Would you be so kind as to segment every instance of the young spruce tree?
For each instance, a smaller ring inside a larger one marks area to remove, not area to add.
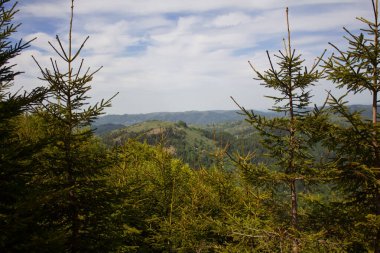
[[[359,112],[352,112],[346,106],[345,96],[338,98],[331,96],[329,103],[333,112],[345,119],[347,124],[334,127],[332,132],[327,139],[327,143],[336,154],[334,176],[337,180],[340,187],[343,191],[344,199],[342,203],[347,209],[352,221],[348,229],[349,233],[359,235],[352,236],[348,244],[352,248],[358,252],[358,247],[380,253],[380,145],[379,110],[380,72],[380,36],[379,7],[378,0],[371,0],[373,9],[374,19],[357,18],[365,26],[359,35],[355,35],[345,28],[348,45],[348,49],[341,49],[330,43],[336,51],[325,63],[327,78],[337,84],[337,88],[346,88],[348,93],[358,94],[366,91],[370,93],[372,108],[372,116],[370,120],[363,118]]]
[[[110,100],[100,102],[92,106],[87,106],[89,97],[88,93],[91,88],[90,83],[94,75],[99,69],[92,72],[89,68],[83,71],[83,59],[79,60],[80,53],[89,37],[82,43],[78,50],[74,51],[72,34],[74,6],[74,0],[71,0],[71,13],[68,37],[68,48],[64,49],[60,36],[56,36],[58,47],[48,42],[64,63],[61,67],[56,60],[51,59],[51,69],[42,68],[36,60],[42,74],[42,79],[48,83],[50,95],[44,104],[44,109],[40,114],[47,122],[49,126],[48,132],[52,140],[51,145],[42,158],[46,174],[41,176],[41,182],[45,195],[42,212],[47,212],[40,223],[49,232],[47,242],[55,246],[54,251],[77,252],[105,252],[111,250],[112,233],[110,229],[109,219],[110,193],[107,189],[104,178],[104,173],[108,163],[106,153],[93,145],[93,133],[90,127],[90,123],[101,114],[104,108],[110,106]]]
[[[288,17],[288,8],[286,12],[288,35],[286,42],[284,38],[285,49],[275,56],[278,60],[278,69],[276,69],[267,50],[267,53],[270,65],[270,69],[262,73],[255,69],[251,62],[250,65],[257,76],[256,79],[262,81],[264,86],[278,91],[281,94],[277,96],[267,96],[275,101],[272,111],[273,110],[286,116],[270,119],[260,116],[238,105],[247,118],[246,120],[256,128],[261,136],[263,145],[267,150],[267,154],[273,161],[273,166],[268,164],[269,168],[265,169],[260,165],[251,164],[250,159],[242,157],[237,161],[247,178],[251,178],[254,184],[263,184],[255,180],[262,180],[267,181],[266,187],[272,192],[279,194],[285,190],[289,195],[290,210],[288,210],[287,221],[282,219],[275,221],[275,226],[283,226],[280,224],[284,221],[287,228],[288,240],[292,243],[284,247],[295,253],[300,251],[300,233],[302,229],[299,223],[299,196],[297,189],[302,183],[311,179],[314,173],[313,169],[311,156],[308,151],[308,137],[305,133],[306,118],[310,113],[308,107],[310,103],[310,88],[321,77],[321,73],[317,69],[319,61],[315,62],[311,69],[302,66],[304,61],[301,57],[291,46],[291,36]],[[277,239],[280,246],[280,238]]]

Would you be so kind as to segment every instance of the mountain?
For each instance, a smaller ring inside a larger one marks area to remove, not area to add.
[[[199,166],[201,164],[210,164],[210,158],[209,154],[215,150],[217,142],[210,138],[211,137],[206,130],[193,127],[188,127],[187,124],[182,121],[177,123],[152,120],[154,121],[147,121],[128,126],[121,129],[115,130],[101,136],[103,142],[110,146],[119,146],[125,144],[129,139],[133,139],[153,145],[161,144],[176,156],[182,159],[187,163],[195,167]]]
[[[372,106],[370,105],[350,105],[349,107],[350,111],[356,111],[361,112],[361,115],[366,118],[371,119],[372,119]]]
[[[135,115],[111,115],[105,116],[99,119],[94,127],[96,132],[108,146],[115,146],[124,145],[129,139],[133,139],[155,145],[161,143],[176,156],[192,166],[196,167],[202,164],[207,166],[213,163],[213,155],[218,149],[228,147],[229,153],[237,152],[246,154],[254,150],[259,158],[262,148],[259,144],[259,137],[256,130],[249,124],[245,121],[243,116],[238,114],[237,111],[215,111],[197,112],[172,113],[155,113]],[[349,107],[351,111],[360,111],[365,118],[370,116],[370,106],[360,105],[354,105]],[[269,117],[273,117],[280,114],[269,112],[260,114]],[[176,122],[156,120],[158,118],[162,118]],[[338,117],[336,120],[340,122],[342,119]]]
[[[146,121],[156,120],[161,121],[174,122],[183,121],[190,125],[203,125],[214,124],[244,120],[245,116],[240,114],[242,112],[238,110],[214,110],[210,111],[198,111],[176,112],[161,112],[142,114],[140,114],[107,115],[100,117],[92,124],[98,128],[101,125],[108,125],[109,128],[119,128],[122,126],[127,126]],[[371,105],[350,105],[349,108],[354,111],[361,111],[364,116],[370,118],[371,116]],[[267,117],[275,117],[281,114],[271,111],[258,111],[254,110],[255,113]]]
[[[177,112],[162,112],[143,114],[135,114],[113,115],[106,115],[96,120],[93,125],[97,126],[107,124],[118,124],[127,126],[146,121],[157,120],[161,121],[174,122],[182,121],[192,125],[203,125],[219,123],[226,122],[239,121],[244,119],[244,116],[240,114],[239,115],[240,111],[234,110],[216,110],[212,111],[199,111]],[[273,112],[269,112],[255,111],[256,113],[270,117],[278,115],[277,113]]]
[[[124,126],[128,126],[147,121],[154,121],[152,120],[171,122],[177,122],[182,121],[190,125],[206,126],[209,125],[223,125],[223,123],[237,122],[245,119],[245,115],[241,115],[241,111],[233,110],[215,110],[211,111],[198,111],[176,112],[162,112],[142,114],[104,115],[93,122],[93,126],[96,134],[101,135],[110,131],[123,128]],[[372,116],[372,109],[370,105],[349,105],[349,109],[352,111],[360,111],[364,117],[370,119]],[[256,114],[270,118],[279,116],[282,114],[271,111],[254,111]],[[230,131],[235,132],[232,127]]]
[[[181,121],[176,123],[153,120],[138,123],[105,133],[99,136],[107,146],[121,146],[128,142],[130,138],[142,142],[146,142],[151,145],[161,144],[176,156],[196,169],[199,165],[209,166],[217,161],[216,155],[218,150],[225,149],[232,153],[236,151],[247,153],[252,150],[260,150],[257,133],[248,123],[244,121],[226,122],[213,125],[195,126],[188,126],[185,122]]]

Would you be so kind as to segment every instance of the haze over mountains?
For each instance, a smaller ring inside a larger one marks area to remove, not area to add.
[[[214,110],[212,111],[198,111],[176,112],[160,112],[144,114],[134,114],[112,115],[106,115],[96,120],[93,124],[96,129],[96,134],[101,134],[136,124],[149,121],[177,122],[182,121],[190,125],[202,125],[215,124],[240,121],[244,120],[244,116],[237,110]],[[257,113],[271,118],[279,114],[271,111],[264,112],[260,111],[255,111]]]
[[[176,112],[160,112],[144,114],[134,114],[112,115],[106,115],[97,119],[93,124],[97,126],[105,124],[118,124],[122,125],[127,126],[146,121],[156,120],[173,122],[182,121],[186,122],[188,124],[202,125],[243,120],[244,116],[240,114],[240,111],[236,110],[214,110],[212,111],[198,111]],[[254,111],[261,115],[270,116],[268,117],[278,115],[274,112],[268,111],[269,112]]]
[[[176,112],[159,112],[143,114],[134,114],[112,115],[106,115],[99,118],[92,124],[98,128],[102,125],[114,125],[114,127],[118,128],[152,120],[174,122],[183,121],[188,124],[197,125],[217,124],[219,123],[230,122],[244,120],[245,116],[241,114],[241,111],[237,110],[214,110],[210,111],[198,111]],[[350,105],[349,108],[354,111],[361,111],[364,117],[371,117],[371,107],[368,105]],[[271,117],[279,116],[281,114],[271,111],[260,111],[254,110],[254,112],[262,116]]]

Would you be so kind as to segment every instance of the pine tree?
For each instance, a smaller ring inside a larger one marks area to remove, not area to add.
[[[58,61],[51,59],[51,69],[41,67],[35,58],[35,60],[41,71],[42,79],[48,83],[49,97],[43,104],[44,108],[40,113],[49,126],[47,130],[51,139],[51,144],[41,158],[45,169],[45,175],[40,175],[42,188],[47,196],[42,212],[47,212],[46,219],[41,222],[51,234],[47,235],[52,244],[56,244],[56,251],[62,250],[71,252],[106,251],[112,249],[111,240],[112,234],[109,221],[111,194],[106,185],[104,176],[105,170],[109,164],[105,150],[93,145],[93,133],[90,127],[91,122],[101,114],[105,107],[110,106],[111,99],[97,103],[92,106],[87,106],[89,97],[88,92],[91,88],[90,83],[94,75],[99,69],[92,72],[89,68],[83,72],[84,59],[80,60],[78,65],[75,65],[84,46],[89,37],[85,39],[78,50],[74,51],[72,34],[74,14],[74,0],[71,0],[71,12],[68,39],[68,49],[65,49],[59,36],[56,37],[58,47],[48,42],[66,66],[59,66]]]
[[[367,248],[371,248],[376,253],[380,252],[380,150],[379,113],[379,99],[378,95],[380,90],[379,78],[380,56],[379,8],[377,0],[371,0],[374,16],[373,21],[363,18],[357,18],[366,27],[361,29],[361,33],[357,35],[344,28],[346,34],[345,38],[348,44],[348,49],[341,49],[331,43],[329,44],[337,51],[325,63],[327,78],[335,83],[337,87],[347,89],[347,93],[357,94],[367,90],[371,95],[372,113],[371,120],[364,119],[359,112],[351,112],[346,106],[345,96],[338,98],[330,96],[330,105],[332,110],[348,122],[343,126],[334,126],[333,131],[328,137],[327,142],[331,149],[336,152],[334,176],[338,178],[339,185],[345,195],[343,203],[349,209],[354,220],[353,225],[356,231],[360,228],[362,232],[361,238],[352,238]],[[352,246],[355,241],[351,241]]]
[[[289,209],[290,226],[289,230],[292,243],[291,252],[299,252],[299,233],[301,229],[299,222],[299,199],[297,188],[301,186],[301,182],[310,180],[313,176],[313,169],[311,156],[308,151],[308,136],[305,127],[306,119],[310,114],[308,107],[310,103],[310,88],[321,77],[321,73],[316,69],[320,61],[316,61],[310,70],[303,66],[304,61],[301,57],[291,46],[291,36],[288,17],[288,8],[286,13],[288,28],[288,37],[286,43],[284,39],[285,50],[274,56],[278,59],[278,64],[279,69],[276,69],[267,50],[267,54],[271,68],[263,73],[256,70],[250,62],[250,65],[257,76],[256,79],[262,81],[264,86],[278,91],[282,95],[276,96],[267,96],[276,102],[272,110],[287,115],[285,117],[270,119],[256,115],[253,111],[249,111],[237,104],[246,116],[246,120],[258,130],[263,140],[262,144],[267,150],[267,155],[273,159],[274,167],[270,169],[259,166],[251,165],[251,157],[240,157],[237,163],[243,170],[247,178],[254,178],[253,182],[260,179],[266,181],[268,188],[273,181],[277,186],[270,191],[282,190],[285,188],[290,195],[290,211]]]
[[[25,42],[21,40],[13,44],[11,37],[17,30],[19,26],[13,23],[13,19],[17,12],[16,5],[18,4],[10,0],[1,0],[0,3],[0,251],[5,252],[21,250],[28,237],[28,215],[25,207],[27,200],[25,197],[28,192],[27,184],[30,180],[33,173],[32,155],[37,150],[37,146],[31,145],[20,140],[17,135],[17,127],[15,120],[18,116],[29,110],[32,106],[40,101],[44,98],[45,90],[41,88],[37,88],[29,93],[11,93],[9,90],[13,85],[14,78],[22,72],[13,72],[13,66],[9,62],[18,55],[25,49],[28,48],[31,41]]]

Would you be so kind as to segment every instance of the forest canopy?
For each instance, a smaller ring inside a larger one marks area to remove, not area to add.
[[[76,1],[71,0],[70,19],[67,40],[57,35],[56,41],[49,43],[56,55],[46,67],[34,55],[35,66],[40,72],[41,86],[29,92],[12,92],[16,76],[21,75],[10,62],[31,45],[33,41],[14,41],[19,25],[13,21],[18,12],[17,2],[10,0],[0,0],[0,248],[0,252],[294,252],[380,252],[380,164],[379,91],[380,41],[378,0],[372,0],[373,17],[359,18],[362,28],[359,35],[345,28],[345,45],[330,44],[330,49],[320,54],[311,66],[293,46],[291,28],[292,17],[286,8],[284,20],[288,28],[285,32],[284,48],[274,54],[267,51],[269,70],[259,71],[253,63],[249,63],[253,78],[276,94],[268,97],[273,100],[272,115],[262,115],[246,108],[232,97],[245,121],[215,125],[210,128],[195,127],[181,120],[175,123],[151,121],[107,132],[102,138],[95,134],[94,121],[101,116],[117,94],[93,104],[89,102],[93,79],[102,66],[87,67],[82,52],[89,38],[78,44],[74,43],[76,20],[74,14]],[[368,93],[369,116],[350,107],[346,96],[336,97],[327,92],[325,105],[312,107],[311,100],[315,83],[323,79],[350,94]]]

